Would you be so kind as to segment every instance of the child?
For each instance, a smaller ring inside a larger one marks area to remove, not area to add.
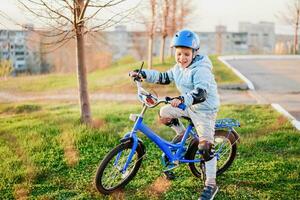
[[[212,73],[212,64],[208,57],[196,53],[200,46],[200,42],[198,36],[193,32],[189,30],[180,30],[174,37],[172,47],[175,47],[175,58],[177,64],[166,72],[159,72],[155,70],[142,70],[141,75],[147,82],[162,84],[168,84],[173,81],[174,81],[178,90],[180,91],[181,95],[173,99],[170,104],[161,108],[160,113],[160,121],[164,124],[169,126],[174,129],[178,136],[183,134],[185,130],[183,124],[177,119],[184,116],[191,118],[194,125],[199,136],[199,149],[203,150],[204,154],[206,169],[206,177],[205,186],[199,199],[213,199],[218,190],[216,183],[216,159],[214,156],[214,129],[216,117],[219,105],[219,99],[216,82]],[[183,103],[186,105],[186,109],[182,110],[178,108],[179,103]],[[137,76],[137,71],[129,73],[132,77]]]

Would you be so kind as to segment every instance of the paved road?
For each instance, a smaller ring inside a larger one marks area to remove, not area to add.
[[[255,88],[254,94],[261,103],[278,103],[284,108],[293,116],[300,122],[300,58],[290,58],[288,59],[256,59],[226,60],[229,64],[240,72],[252,82]]]

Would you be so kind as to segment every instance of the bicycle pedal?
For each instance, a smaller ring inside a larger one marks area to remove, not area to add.
[[[172,164],[174,163],[170,164],[169,164],[167,169],[164,170],[164,172],[170,171],[178,167],[180,165],[178,163]]]
[[[164,171],[164,173],[165,177],[169,180],[174,180],[176,177],[174,172],[170,171]]]

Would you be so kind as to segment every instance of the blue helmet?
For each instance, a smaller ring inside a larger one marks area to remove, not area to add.
[[[194,50],[198,50],[200,47],[200,41],[198,35],[196,34],[192,31],[185,29],[178,32],[177,32],[173,38],[171,47],[186,47],[194,49]]]

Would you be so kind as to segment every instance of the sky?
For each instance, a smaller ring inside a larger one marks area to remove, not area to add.
[[[257,23],[261,21],[275,22],[276,33],[281,34],[286,34],[293,33],[292,28],[282,23],[275,15],[281,11],[285,12],[287,2],[292,0],[258,0],[260,1],[252,0],[194,0],[195,9],[194,11],[195,15],[192,19],[192,22],[186,27],[196,31],[209,32],[215,31],[215,25],[226,25],[228,31],[238,31],[238,23],[241,21],[245,21],[253,23]],[[31,19],[26,19],[23,12],[18,8],[14,0],[1,1],[0,7],[0,11],[4,12],[14,20],[20,23],[36,23]],[[0,29],[11,28],[16,28],[13,24],[7,21],[0,15]],[[127,25],[129,30],[136,29],[142,29],[141,25],[132,23]],[[129,0],[126,2],[130,5],[134,5],[141,0]]]

